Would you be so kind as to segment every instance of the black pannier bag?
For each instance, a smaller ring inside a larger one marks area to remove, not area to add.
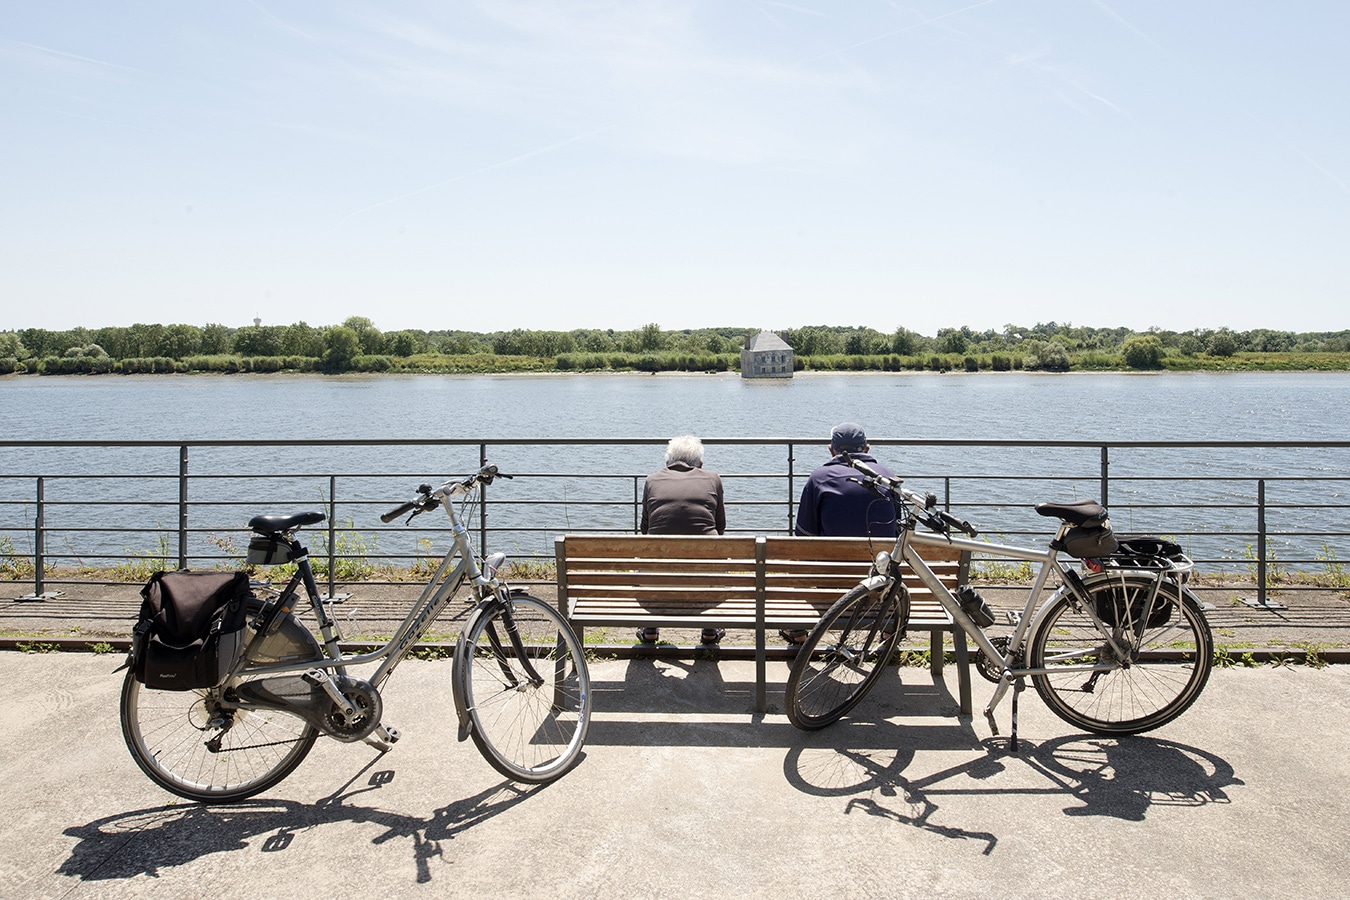
[[[1145,616],[1145,605],[1152,602],[1147,612],[1147,621],[1142,623],[1142,627],[1151,629],[1164,627],[1172,618],[1175,607],[1174,601],[1166,591],[1160,590],[1151,597],[1152,592],[1122,585],[1121,587],[1099,588],[1094,591],[1093,596],[1097,615],[1103,622],[1112,627],[1127,626],[1133,629],[1139,629]]]
[[[141,591],[143,599],[138,622],[133,633],[130,664],[136,679],[152,689],[185,690],[208,688],[221,684],[242,651],[247,600],[251,595],[247,573],[196,572],[182,571],[155,573]]]

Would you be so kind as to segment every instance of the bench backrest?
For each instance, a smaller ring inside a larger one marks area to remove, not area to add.
[[[621,613],[635,602],[654,616],[688,615],[692,610],[717,608],[723,614],[753,616],[761,589],[770,618],[817,616],[868,574],[874,551],[889,548],[886,542],[873,543],[864,538],[592,535],[577,534],[557,537],[555,547],[560,601],[569,612],[581,605],[591,614]],[[952,589],[965,578],[965,561],[956,549],[925,546],[921,555],[943,582]],[[931,593],[907,566],[902,575],[915,603],[933,602]]]

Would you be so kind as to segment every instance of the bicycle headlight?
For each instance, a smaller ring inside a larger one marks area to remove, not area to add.
[[[886,574],[890,571],[892,560],[891,554],[887,551],[882,551],[877,553],[874,559],[874,571],[879,574]]]

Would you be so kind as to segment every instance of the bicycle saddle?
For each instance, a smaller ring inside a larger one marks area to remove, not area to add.
[[[1068,503],[1041,503],[1036,505],[1035,509],[1038,514],[1048,517],[1056,517],[1076,526],[1088,524],[1094,524],[1107,516],[1107,510],[1099,503],[1089,500],[1081,500]]]
[[[262,534],[272,534],[290,531],[297,527],[319,523],[325,520],[325,513],[314,511],[285,515],[262,515],[256,516],[249,520],[248,527],[255,532]]]

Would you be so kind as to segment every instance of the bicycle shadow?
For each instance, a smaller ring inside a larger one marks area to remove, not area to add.
[[[814,795],[848,797],[843,814],[858,812],[883,817],[948,838],[984,841],[983,855],[991,854],[999,839],[988,831],[971,831],[936,821],[940,798],[1059,795],[1073,802],[1062,809],[1065,816],[1104,816],[1129,821],[1143,821],[1154,806],[1193,807],[1230,802],[1226,789],[1244,784],[1227,761],[1213,753],[1173,741],[1147,736],[1108,737],[1086,734],[1061,737],[1034,745],[1024,739],[1021,753],[1007,753],[1005,739],[991,737],[980,742],[984,750],[980,756],[924,777],[908,778],[904,772],[922,746],[906,738],[910,729],[893,725],[898,749],[892,755],[838,745],[803,746],[790,749],[784,761],[785,776],[800,791]],[[1024,779],[1012,779],[1003,787],[996,780],[1013,766],[1027,766],[1046,781],[1045,787],[1027,787]]]
[[[349,802],[355,797],[377,791],[395,778],[392,769],[370,772],[383,757],[376,757],[334,793],[314,803],[284,800],[251,800],[236,804],[214,806],[176,803],[119,813],[63,830],[64,835],[79,839],[56,873],[91,883],[142,876],[158,877],[160,873],[214,854],[244,849],[254,840],[263,837],[262,853],[286,852],[298,832],[338,823],[374,824],[385,829],[370,841],[376,845],[402,838],[411,839],[417,884],[431,882],[430,860],[445,854],[444,844],[474,826],[508,810],[548,786],[520,787],[508,781],[437,809],[428,820]],[[363,786],[355,785],[370,771]]]

